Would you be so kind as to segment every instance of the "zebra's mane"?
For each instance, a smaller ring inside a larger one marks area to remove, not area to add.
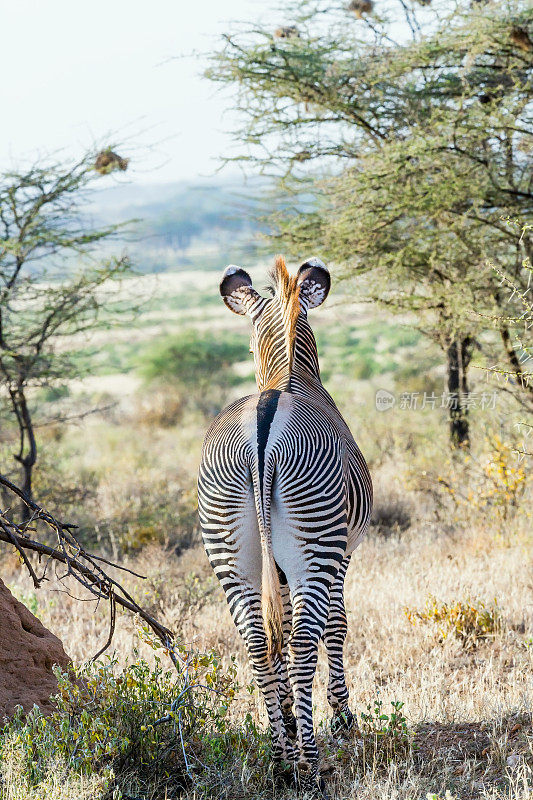
[[[274,298],[280,305],[284,321],[286,334],[286,338],[288,349],[291,354],[291,362],[296,329],[296,323],[301,310],[299,298],[299,287],[297,281],[297,276],[291,276],[287,269],[284,257],[280,255],[275,258],[275,263],[269,273],[269,278],[271,282],[268,288],[273,294]]]

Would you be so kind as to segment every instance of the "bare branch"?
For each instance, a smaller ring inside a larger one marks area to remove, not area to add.
[[[172,646],[173,633],[138,604],[122,585],[104,570],[101,564],[137,575],[131,570],[90,553],[83,548],[72,532],[77,527],[70,523],[61,522],[41,506],[28,498],[18,487],[5,477],[0,474],[0,486],[25,503],[31,513],[28,521],[22,524],[18,524],[12,520],[10,510],[0,509],[0,540],[15,546],[31,576],[36,588],[40,587],[43,581],[48,580],[46,574],[50,560],[63,564],[66,570],[60,581],[70,578],[74,579],[89,592],[97,601],[104,599],[110,603],[110,625],[108,638],[105,644],[93,658],[97,658],[108,648],[112,641],[115,628],[116,612],[117,605],[139,616],[151,629],[167,650],[176,667],[182,659]],[[30,536],[28,532],[35,532],[39,521],[55,534],[56,546],[52,547]],[[34,552],[47,558],[42,574],[37,575],[27,556],[26,552]]]

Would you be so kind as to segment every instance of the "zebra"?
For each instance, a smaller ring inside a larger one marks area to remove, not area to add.
[[[258,393],[238,399],[222,411],[209,428],[204,441],[198,480],[199,515],[206,554],[224,591],[234,623],[243,638],[256,682],[263,693],[269,722],[276,775],[292,774],[301,790],[324,797],[324,783],[318,774],[319,757],[313,729],[312,688],[320,639],[325,643],[329,672],[327,696],[333,711],[332,729],[339,731],[354,725],[344,673],[343,650],[347,629],[343,592],[344,580],[352,553],[367,530],[372,509],[372,484],[367,465],[334,401],[321,383],[316,342],[306,315],[325,300],[330,288],[330,272],[317,257],[303,262],[296,276],[290,276],[283,258],[279,255],[271,272],[270,296],[264,297],[255,290],[248,272],[232,264],[225,269],[219,289],[226,306],[236,314],[249,316],[252,324],[250,351],[254,357]]]

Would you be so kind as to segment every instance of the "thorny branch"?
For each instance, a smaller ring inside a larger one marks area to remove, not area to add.
[[[90,592],[97,601],[104,599],[110,603],[110,620],[108,640],[93,659],[99,657],[111,644],[115,628],[117,605],[137,615],[148,625],[164,646],[175,666],[179,669],[178,661],[184,660],[173,648],[173,633],[138,605],[124,587],[107,572],[102,565],[128,572],[139,577],[144,577],[123,566],[114,563],[100,556],[93,555],[84,549],[73,534],[76,525],[60,522],[45,509],[31,500],[11,481],[0,474],[0,484],[5,494],[15,496],[24,502],[29,512],[29,519],[21,525],[12,520],[9,509],[0,507],[0,540],[15,547],[28,571],[36,588],[48,579],[47,574],[51,562],[58,562],[67,568],[59,578],[60,582],[71,577]],[[34,538],[39,522],[44,524],[54,535],[56,543],[54,548]],[[27,552],[39,553],[39,561],[45,557],[44,567],[39,575],[28,558]]]

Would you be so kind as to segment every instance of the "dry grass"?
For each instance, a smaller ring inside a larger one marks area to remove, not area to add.
[[[25,764],[15,743],[9,742],[4,751],[4,767],[2,771],[3,784],[0,788],[0,796],[4,800],[57,800],[92,800],[101,796],[108,786],[108,780],[95,775],[88,777],[76,774],[66,775],[61,764],[50,763],[47,778],[36,788],[28,787],[24,779]]]
[[[517,517],[505,542],[487,522],[479,520],[477,526],[447,534],[423,522],[398,536],[368,538],[355,554],[345,587],[350,631],[346,648],[346,669],[353,707],[364,712],[379,698],[385,711],[393,700],[402,702],[410,735],[408,749],[386,763],[360,734],[337,744],[323,725],[329,714],[325,693],[327,666],[322,652],[318,666],[315,693],[315,714],[321,745],[331,772],[329,779],[335,798],[424,798],[429,791],[443,799],[447,788],[454,798],[487,797],[517,800],[531,797],[533,750],[531,715],[533,700],[533,638],[531,557],[533,545],[526,518]],[[251,680],[249,667],[220,590],[212,579],[202,548],[191,549],[177,559],[155,544],[129,561],[150,577],[145,583],[131,582],[133,591],[181,633],[184,639],[202,649],[214,648],[227,659],[236,653],[239,683],[245,687]],[[475,650],[467,651],[452,636],[440,641],[431,630],[408,623],[403,608],[422,608],[431,594],[448,603],[466,595],[487,602],[497,597],[503,623],[489,640],[480,642]],[[106,614],[90,605],[48,592],[35,599],[25,578],[18,572],[9,584],[26,602],[37,603],[39,616],[65,643],[75,661],[87,659],[105,639]],[[256,693],[241,692],[230,713],[237,723],[249,712],[264,725],[262,702]],[[130,659],[133,646],[140,646],[132,620],[121,618],[114,645],[122,660]]]

